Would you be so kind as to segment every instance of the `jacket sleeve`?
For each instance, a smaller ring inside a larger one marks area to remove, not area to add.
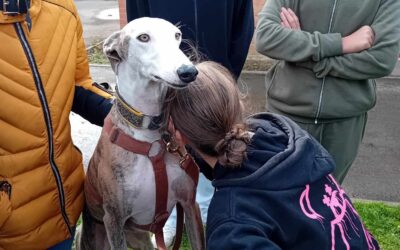
[[[85,45],[83,38],[83,31],[80,19],[75,8],[75,13],[77,20],[77,52],[75,78],[75,90],[72,108],[72,111],[78,114],[90,122],[99,126],[102,126],[105,118],[109,112],[112,106],[111,95],[93,83],[93,81],[90,75],[87,55]]]
[[[250,45],[254,32],[254,22],[253,5],[253,1],[245,0],[235,1],[235,10],[232,27],[233,28],[230,46],[229,59],[231,63],[233,72],[235,76],[239,77],[245,63]]]
[[[77,53],[76,64],[75,81],[76,85],[80,86],[106,98],[111,98],[111,95],[97,87],[93,83],[93,81],[90,75],[88,59],[85,44],[83,38],[83,31],[81,22],[78,14],[76,14],[78,20],[77,31]]]
[[[111,99],[107,99],[94,93],[79,86],[75,86],[75,90],[72,108],[73,112],[78,114],[93,124],[100,126],[103,126],[104,120],[107,115],[112,107],[112,103]]]
[[[250,222],[242,221],[244,222],[238,222],[230,220],[220,224],[216,227],[210,232],[207,232],[207,249],[218,249],[222,250],[224,249],[228,250],[235,249],[246,249],[269,250],[275,250],[282,249],[270,240],[269,236],[264,233],[261,229]]]
[[[375,34],[375,39],[374,44],[370,49],[357,53],[343,55],[324,59],[316,63],[313,67],[314,72],[319,79],[329,75],[336,77],[354,80],[372,79],[386,76],[390,74],[394,68],[399,54],[400,36],[400,0],[382,0],[379,9],[371,26]]]
[[[132,1],[126,0],[126,5],[127,21],[129,22],[133,20],[141,17],[145,17],[150,16],[150,12],[148,0],[138,0]]]
[[[289,4],[285,4],[285,0],[267,0],[262,10],[259,15],[259,19],[256,31],[256,48],[258,52],[269,57],[290,62],[298,62],[311,60],[314,61],[319,61],[327,57],[342,55],[342,37],[340,33],[335,33],[323,34],[316,31],[312,33],[300,30],[293,30],[281,27],[281,20],[280,16],[281,8]]]

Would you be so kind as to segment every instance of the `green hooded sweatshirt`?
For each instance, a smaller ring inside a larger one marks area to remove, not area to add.
[[[256,46],[258,52],[272,58],[279,60],[271,69],[266,76],[268,110],[288,115],[295,120],[302,122],[326,122],[359,115],[374,107],[376,100],[376,84],[374,79],[389,75],[395,66],[399,54],[400,30],[400,0],[267,0],[263,9],[260,13],[256,34]],[[370,25],[375,33],[375,39],[372,47],[359,53],[347,54],[342,54],[342,38],[351,34],[364,25]],[[282,7],[291,8],[299,18],[301,30],[293,30],[281,27],[280,11]]]

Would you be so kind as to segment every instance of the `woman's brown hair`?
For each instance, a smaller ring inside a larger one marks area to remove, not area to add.
[[[247,145],[250,139],[243,121],[243,106],[241,100],[241,94],[234,79],[229,71],[221,65],[214,62],[206,61],[196,65],[199,72],[197,79],[186,88],[179,90],[170,89],[167,94],[166,99],[166,111],[172,119],[176,128],[190,141],[190,145],[204,154],[217,157],[220,164],[232,167],[239,166],[244,159]]]

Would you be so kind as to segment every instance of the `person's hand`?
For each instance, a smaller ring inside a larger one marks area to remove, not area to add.
[[[295,13],[289,8],[285,9],[287,8],[282,7],[280,15],[281,19],[281,26],[285,28],[296,30],[300,30],[301,28],[299,20]]]
[[[343,38],[342,39],[342,48],[343,54],[356,53],[363,51],[372,47],[375,39],[375,35],[374,32],[370,26],[362,26],[362,27],[350,35]]]

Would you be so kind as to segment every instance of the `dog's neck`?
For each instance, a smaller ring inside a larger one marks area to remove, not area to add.
[[[161,113],[161,104],[165,89],[164,84],[152,82],[150,79],[145,79],[138,74],[129,70],[119,70],[119,73],[117,77],[117,83],[119,95],[123,98],[128,105],[134,109],[148,116],[159,116]],[[138,140],[151,142],[160,138],[160,134],[158,130],[151,130],[143,128],[136,128],[123,119],[115,107],[112,109],[112,119],[115,125],[121,128],[124,132]]]
[[[161,111],[161,100],[163,92],[165,88],[164,84],[152,82],[151,80],[140,75],[139,72],[134,72],[131,70],[119,70],[119,73],[117,77],[117,83],[119,91],[121,95],[127,103],[131,107],[147,115],[152,116],[156,116],[160,115]]]

